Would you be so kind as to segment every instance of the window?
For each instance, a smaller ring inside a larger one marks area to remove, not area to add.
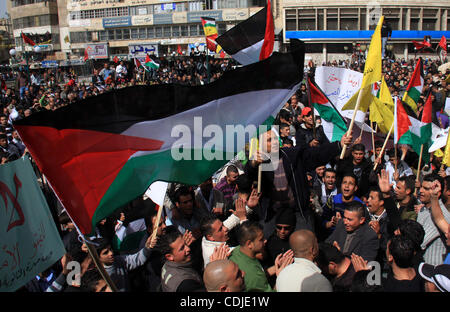
[[[358,30],[358,9],[356,8],[341,8],[340,11],[340,30]]]
[[[108,41],[108,33],[105,31],[99,31],[99,40],[102,41]]]
[[[297,30],[297,9],[287,9],[286,12],[286,30],[289,31],[293,31]]]
[[[108,39],[111,40],[115,40],[114,31],[115,30],[108,30]]]
[[[159,27],[155,27],[155,37],[158,38],[162,38],[163,36],[162,27],[158,26]]]
[[[154,38],[155,36],[153,27],[148,27],[146,28],[147,38]]]
[[[138,39],[138,30],[136,28],[132,28],[131,31],[131,39]]]
[[[172,26],[172,36],[175,37],[180,37],[180,26]]]
[[[317,30],[323,30],[324,28],[324,10],[322,9],[317,9]]]
[[[183,26],[179,27],[181,28],[181,35],[182,37],[186,37],[189,36],[188,30],[188,26]]]
[[[366,16],[366,9],[364,8],[360,8],[360,20],[359,18],[360,26],[360,30],[366,30],[367,25]]]
[[[192,36],[199,36],[198,25],[190,25],[189,28],[189,35]]]
[[[315,30],[315,26],[316,22],[315,17],[315,9],[309,8],[305,9],[302,9],[298,10],[298,30]]]
[[[326,18],[327,26],[327,30],[338,30],[338,9],[327,9],[327,20]]]
[[[170,26],[167,26],[163,27],[163,37],[169,37],[173,36],[171,34],[171,28]]]
[[[139,39],[146,39],[147,37],[146,28],[139,28]]]
[[[125,28],[124,30],[123,28],[123,39],[125,40],[129,40],[130,38],[130,30],[129,28]]]
[[[118,40],[122,40],[123,38],[122,33],[122,29],[116,29],[115,32],[115,39]]]

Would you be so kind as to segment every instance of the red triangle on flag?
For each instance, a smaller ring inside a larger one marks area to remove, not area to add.
[[[447,41],[445,36],[442,36],[442,37],[438,45],[444,50],[447,51]]]
[[[397,107],[397,117],[396,115],[397,121],[397,139],[400,139],[405,133],[409,131],[410,126],[412,125],[408,115],[402,104],[401,100],[397,97],[396,109]],[[398,142],[394,142],[395,144]]]
[[[28,37],[22,32],[21,35],[22,37],[24,42],[32,46],[35,46],[35,42]]]
[[[424,123],[431,123],[432,121],[432,105],[431,94],[430,94],[427,99],[422,113],[422,120],[420,120]]]
[[[147,63],[151,62],[151,59],[148,54],[146,56],[145,63]]]
[[[84,61],[86,62],[89,58],[88,52],[87,49],[87,47],[84,52]]]

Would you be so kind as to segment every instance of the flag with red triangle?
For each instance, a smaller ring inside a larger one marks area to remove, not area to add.
[[[114,63],[116,63],[116,65],[119,61],[119,59],[116,55],[113,59]]]
[[[420,98],[421,93],[424,86],[424,79],[423,62],[422,58],[419,58],[413,73],[410,81],[407,87],[402,100],[406,103],[412,108],[415,113],[418,109],[417,104]]]
[[[180,55],[182,55],[182,50],[180,45],[178,43],[177,49],[177,53]]]
[[[441,39],[438,45],[440,47],[444,50],[447,51],[447,41],[445,36],[443,35],[441,38]]]
[[[348,129],[344,120],[335,107],[318,86],[308,78],[308,88],[310,96],[310,101],[315,109],[319,114],[321,118],[324,131],[328,138],[330,142],[340,141],[342,137]]]
[[[35,46],[36,45],[34,41],[28,37],[22,32],[21,35],[23,39],[24,42],[32,46]]]
[[[89,59],[88,50],[89,49],[85,48],[84,55],[84,60],[85,62]]]

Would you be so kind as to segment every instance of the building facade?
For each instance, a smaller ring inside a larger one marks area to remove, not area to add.
[[[411,0],[407,1],[402,0],[396,1],[379,1],[343,0],[338,3],[321,0],[314,1],[314,6],[310,1],[302,0],[289,1],[284,0],[282,6],[282,21],[278,20],[284,30],[283,42],[286,43],[290,39],[297,38],[307,42],[307,52],[318,63],[348,58],[354,53],[365,54],[367,50],[374,30],[378,21],[379,16],[383,15],[393,30],[391,39],[388,43],[387,47],[390,52],[394,53],[395,57],[408,59],[415,56],[413,40],[423,41],[425,36],[430,36],[433,47],[438,43],[442,36],[450,37],[450,4],[448,0],[422,1]],[[437,54],[423,54],[424,57],[438,57]]]

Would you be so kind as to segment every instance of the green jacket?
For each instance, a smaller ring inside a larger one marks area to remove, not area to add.
[[[245,284],[247,292],[274,292],[267,279],[266,274],[264,270],[259,261],[255,258],[252,259],[240,251],[240,245],[233,250],[231,255],[229,259],[230,260],[237,264],[240,269],[245,272],[244,279]]]

